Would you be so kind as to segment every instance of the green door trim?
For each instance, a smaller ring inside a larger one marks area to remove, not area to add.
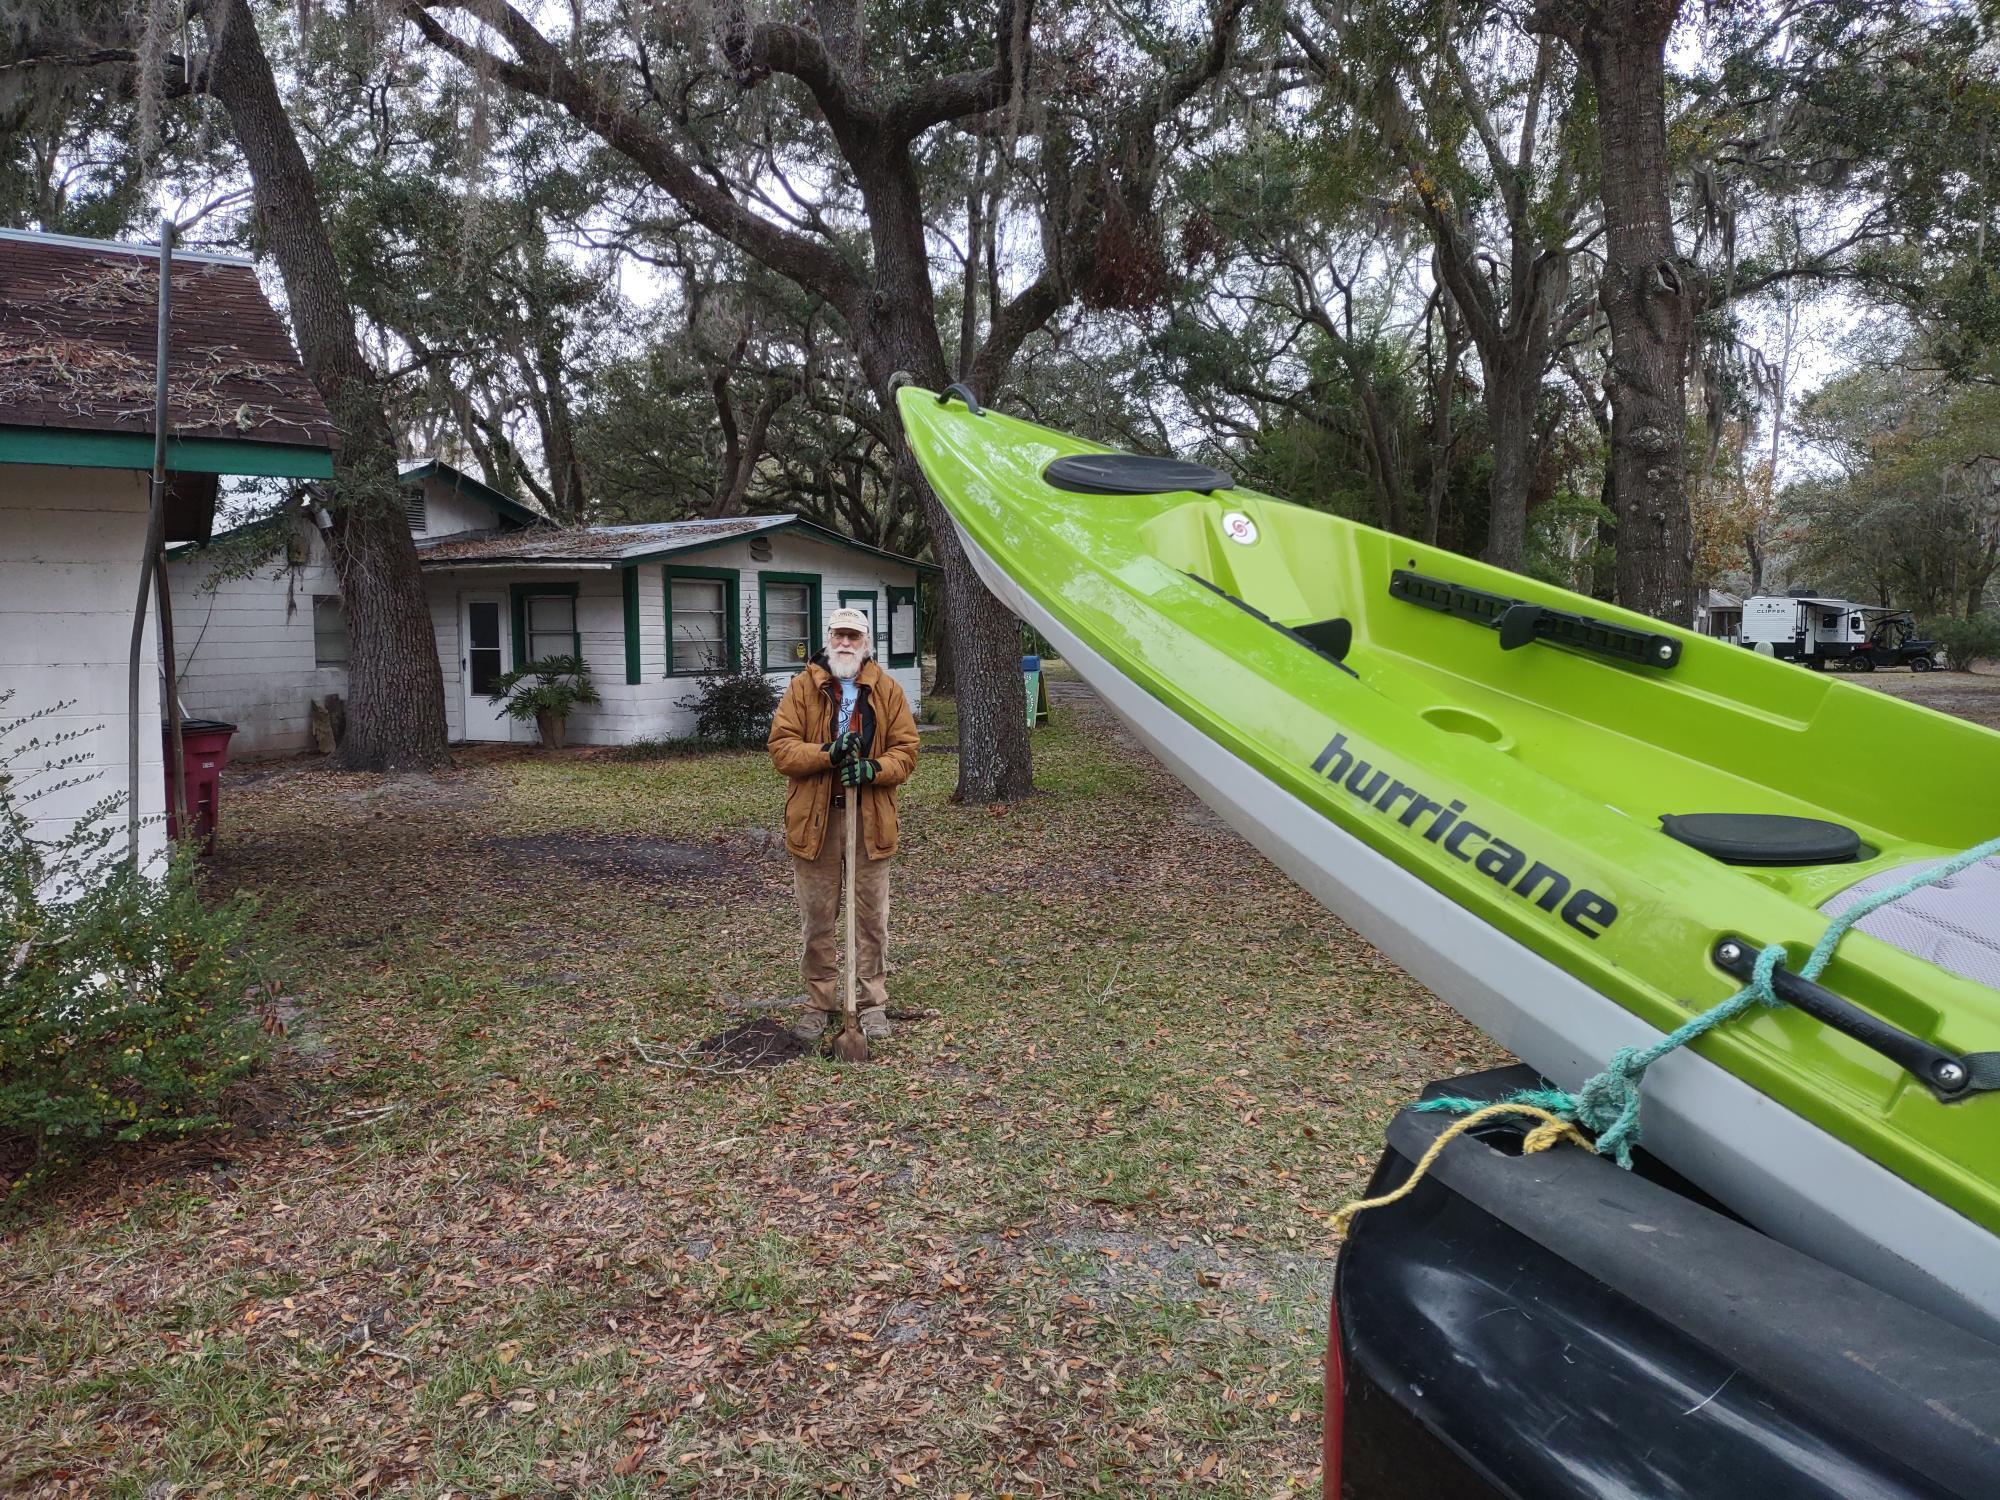
[[[844,607],[852,599],[866,598],[871,602],[870,615],[873,638],[871,648],[876,656],[880,656],[885,646],[886,636],[882,611],[882,601],[880,591],[876,589],[840,589],[837,594],[838,605]]]
[[[891,649],[887,652],[887,664],[892,669],[916,667],[921,647],[921,605],[920,582],[909,586],[890,585],[887,590]],[[893,615],[899,602],[908,602],[913,612],[913,621],[910,652],[900,654],[893,651]]]
[[[639,580],[637,567],[625,567],[621,571],[626,680],[629,686],[639,684],[642,679],[642,670],[639,631]]]

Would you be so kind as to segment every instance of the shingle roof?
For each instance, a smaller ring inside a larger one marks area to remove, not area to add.
[[[508,532],[455,535],[417,543],[423,565],[523,562],[574,562],[613,564],[659,553],[711,545],[794,524],[796,517],[781,515],[591,527],[539,528]]]
[[[817,541],[858,551],[887,562],[934,574],[937,566],[862,543],[791,514],[572,528],[537,527],[518,531],[459,534],[416,543],[421,567],[440,570],[492,566],[548,568],[561,566],[620,567],[759,534],[791,530]]]
[[[0,425],[141,434],[152,431],[158,283],[157,248],[0,231]],[[332,447],[332,422],[247,260],[177,253],[173,277],[169,377],[169,425],[177,436]]]

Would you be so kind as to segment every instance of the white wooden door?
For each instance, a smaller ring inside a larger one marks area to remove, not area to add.
[[[499,594],[469,594],[462,597],[460,625],[464,736],[467,741],[508,741],[512,736],[513,724],[487,696],[494,681],[508,670],[506,619],[507,597]]]

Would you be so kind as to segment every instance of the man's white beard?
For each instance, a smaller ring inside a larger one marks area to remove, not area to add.
[[[849,681],[855,677],[866,658],[864,653],[858,648],[831,647],[829,651],[829,662],[833,675],[841,681]]]

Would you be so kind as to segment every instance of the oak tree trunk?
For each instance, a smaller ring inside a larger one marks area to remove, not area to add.
[[[333,523],[327,538],[350,626],[348,730],[340,752],[344,764],[358,770],[430,768],[448,764],[446,717],[436,640],[397,473],[397,454],[376,376],[363,358],[309,167],[282,102],[246,0],[214,0],[207,11],[212,35],[209,86],[228,114],[252,178],[256,216],[281,273],[304,366],[329,409],[338,440],[330,498]]]
[[[1681,0],[1545,0],[1536,24],[1563,37],[1590,75],[1597,100],[1607,259],[1599,290],[1612,338],[1607,390],[1612,409],[1611,458],[1618,522],[1618,602],[1683,627],[1693,620],[1693,536],[1685,469],[1686,365],[1693,305],[1685,271],[1676,250],[1669,204],[1669,166],[1665,125],[1665,46]]]
[[[1481,559],[1496,566],[1520,573],[1524,565],[1526,517],[1537,444],[1534,417],[1540,382],[1539,363],[1530,371],[1484,348],[1481,352],[1493,457],[1487,540]]]
[[[535,363],[543,393],[536,412],[549,479],[552,513],[560,523],[583,524],[588,503],[585,475],[577,448],[570,390],[567,383],[563,350],[556,339],[546,335],[536,342]]]
[[[977,803],[1019,800],[1033,791],[1032,762],[1020,661],[1018,621],[982,584],[947,513],[905,446],[898,460],[899,481],[918,500],[945,583],[943,630],[951,639],[960,746],[959,777],[953,800]],[[873,157],[857,153],[856,170],[867,206],[873,253],[873,284],[865,316],[853,318],[858,357],[884,412],[897,421],[893,377],[900,372],[935,390],[950,382],[937,320],[920,186],[909,150],[898,143]]]
[[[1609,602],[1617,602],[1617,563],[1618,537],[1616,485],[1615,472],[1608,455],[1600,486],[1600,513],[1595,532],[1596,550],[1592,579],[1592,596]]]

